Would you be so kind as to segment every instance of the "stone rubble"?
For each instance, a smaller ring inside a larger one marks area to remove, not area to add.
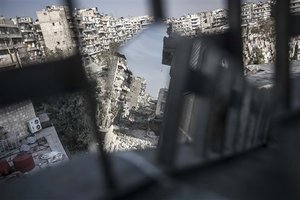
[[[106,151],[111,152],[120,151],[133,150],[151,148],[157,147],[156,146],[158,142],[158,137],[152,131],[138,130],[134,130],[126,129],[128,130],[120,129],[116,126],[112,125],[106,134],[104,143],[104,147]]]

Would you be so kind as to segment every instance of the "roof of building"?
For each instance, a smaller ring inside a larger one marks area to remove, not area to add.
[[[10,141],[0,141],[3,148],[0,156],[0,160],[4,159],[8,161],[10,168],[11,173],[6,176],[0,176],[0,184],[14,179],[24,175],[23,173],[14,170],[13,159],[23,151],[25,150],[30,153],[31,153],[34,161],[35,167],[31,171],[24,173],[29,175],[33,174],[41,169],[45,169],[53,166],[68,160],[68,157],[60,141],[55,128],[53,126],[43,129],[34,135],[24,138],[19,141],[13,141],[11,138]],[[14,138],[17,140],[20,138]]]

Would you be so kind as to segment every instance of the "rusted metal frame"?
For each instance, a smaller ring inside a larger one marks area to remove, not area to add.
[[[190,70],[189,69],[189,60],[191,52],[192,41],[183,39],[177,43],[181,47],[176,49],[175,55],[172,62],[172,66],[173,70],[172,77],[170,81],[169,89],[163,121],[163,125],[161,131],[161,135],[159,141],[158,155],[158,159],[159,163],[160,163],[168,168],[172,168],[173,164],[175,163],[178,149],[178,142],[179,134],[178,127],[180,123],[180,118],[182,115],[182,109],[184,104],[183,99],[184,101],[183,95],[187,88],[189,77]]]
[[[289,57],[289,49],[290,27],[290,15],[289,0],[277,0],[275,8],[275,19],[276,41],[276,49],[275,72],[275,81],[276,97],[278,100],[278,105],[280,110],[286,110],[290,108],[291,91],[290,88],[290,77],[289,70],[290,72]]]

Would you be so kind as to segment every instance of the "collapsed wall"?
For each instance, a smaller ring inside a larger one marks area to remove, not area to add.
[[[95,97],[97,101],[97,107],[96,114],[98,126],[101,129],[108,129],[121,115],[124,111],[125,108],[124,103],[125,97],[129,91],[128,85],[131,74],[127,68],[126,60],[124,56],[120,55],[109,55],[99,64],[91,63],[86,66],[90,81],[93,86],[95,90]]]

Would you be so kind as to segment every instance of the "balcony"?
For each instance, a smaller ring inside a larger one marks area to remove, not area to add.
[[[97,30],[94,28],[87,28],[82,31],[84,32],[92,32]]]
[[[15,34],[11,33],[13,34],[0,34],[0,38],[22,38],[22,37],[21,33]]]
[[[22,44],[20,44],[10,45],[0,44],[0,50],[11,49],[16,48],[16,49],[20,48],[24,48],[26,46]]]
[[[1,55],[0,58],[0,71],[4,70],[6,68],[16,67],[17,65],[16,59],[15,55],[11,54],[11,56],[8,54],[4,55]],[[12,61],[11,57],[12,55],[13,59]]]
[[[20,29],[21,33],[33,33],[34,31],[30,29],[21,29],[21,31]]]
[[[27,50],[30,51],[38,51],[40,50],[36,47],[28,47]]]
[[[28,37],[30,38],[24,38],[24,42],[32,42],[37,40],[33,37]]]

